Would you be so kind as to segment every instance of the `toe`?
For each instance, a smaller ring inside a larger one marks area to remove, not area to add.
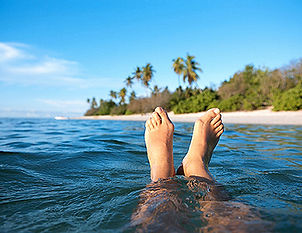
[[[155,120],[153,117],[152,117],[150,121],[151,121],[154,127],[159,125],[160,122]]]
[[[217,108],[212,108],[207,111],[208,112],[213,111],[215,114],[219,114],[220,112],[221,111]]]
[[[215,126],[215,125],[221,118],[221,114],[217,114],[211,122],[211,124]]]
[[[153,118],[150,117],[146,122],[146,127],[150,129],[153,129],[154,127],[154,126],[151,120]]]
[[[224,131],[224,129],[221,129],[216,135],[217,138],[221,136]]]
[[[204,120],[209,121],[211,121],[216,115],[220,113],[220,110],[218,108],[214,108],[209,110],[208,110],[203,117],[204,117]]]
[[[214,124],[214,128],[216,128],[222,124],[222,121],[220,120]]]
[[[223,125],[222,123],[221,125],[217,127],[214,131],[216,134],[225,127]]]
[[[161,119],[170,121],[170,120],[166,112],[163,108],[159,107],[158,106],[155,110],[155,112],[157,112],[161,118]]]
[[[157,112],[153,112],[152,117],[157,123],[158,124],[162,123],[161,122],[161,118]]]

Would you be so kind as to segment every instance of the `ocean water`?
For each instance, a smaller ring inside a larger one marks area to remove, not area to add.
[[[213,232],[229,230],[234,232],[245,231],[253,232],[258,225],[258,231],[287,232],[302,232],[302,126],[226,125],[226,130],[214,152],[210,166],[211,173],[222,186],[217,187],[200,181],[179,176],[150,185],[149,169],[143,135],[145,122],[68,120],[58,121],[51,119],[11,119],[1,118],[0,126],[0,232],[165,232]],[[176,167],[180,164],[189,146],[193,123],[175,123],[174,162]],[[230,201],[211,199],[210,193],[222,188],[232,197]]]

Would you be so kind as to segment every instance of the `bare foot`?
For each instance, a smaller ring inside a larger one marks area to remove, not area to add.
[[[153,182],[161,178],[166,178],[171,177],[175,175],[173,160],[173,141],[174,125],[170,120],[167,114],[161,107],[157,107],[153,113],[150,119],[147,120],[145,126],[146,126],[145,133],[145,139],[147,150],[148,157],[150,165],[151,173],[151,178]]]
[[[221,135],[224,131],[224,127],[222,123],[219,109],[215,108],[209,110],[200,118],[195,122],[193,134],[189,150],[182,163],[183,168],[183,172],[185,176],[195,176],[204,177],[211,180],[215,180],[214,179],[209,172],[208,165],[211,159],[213,151],[217,144]],[[181,170],[180,168],[177,170]]]

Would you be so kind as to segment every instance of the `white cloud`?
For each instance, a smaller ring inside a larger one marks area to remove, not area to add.
[[[59,86],[64,86],[82,88],[88,87],[92,84],[89,80],[81,78],[81,74],[79,70],[78,62],[46,56],[39,56],[28,51],[30,47],[24,44],[10,43],[4,43],[0,42],[0,81],[7,83],[13,84],[36,85]]]
[[[71,73],[70,69],[69,71],[68,69],[72,66],[76,66],[76,63],[52,58],[46,58],[45,60],[35,64],[29,64],[17,67],[9,67],[8,70],[9,72],[13,73],[22,74],[35,75],[54,74]]]
[[[99,77],[95,75],[92,77],[83,73],[78,62],[74,61],[37,54],[37,50],[28,45],[20,43],[6,43],[0,42],[0,82],[11,84],[19,84],[27,86],[29,85],[53,87],[66,87],[79,89],[86,88],[120,89],[123,84],[120,79],[109,77]]]
[[[34,58],[34,56],[33,55],[26,52],[26,49],[30,47],[29,46],[25,44],[19,43],[6,43],[0,42],[0,63],[9,62],[15,61],[21,59],[25,59],[29,60]]]
[[[23,55],[20,50],[17,49],[7,44],[3,43],[0,42],[0,62],[3,62],[8,60],[15,59],[21,57],[23,57]]]
[[[0,116],[13,117],[47,117],[60,115],[67,116],[78,116],[83,114],[90,106],[86,103],[86,98],[90,96],[94,96],[98,98],[104,98],[108,97],[109,88],[115,90],[120,88],[124,83],[117,79],[106,77],[99,77],[96,75],[88,75],[83,73],[78,62],[64,59],[43,54],[37,49],[25,44],[17,43],[6,43],[0,42],[0,89],[5,88],[8,89],[0,93],[3,97],[0,103]],[[59,95],[64,93],[64,97],[68,92],[68,99],[62,99],[65,98]],[[29,89],[34,91],[29,93]]]

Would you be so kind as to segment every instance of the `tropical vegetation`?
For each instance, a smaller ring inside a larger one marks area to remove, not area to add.
[[[171,91],[166,87],[160,87],[156,85],[152,87],[151,83],[154,78],[155,71],[152,65],[148,63],[144,66],[136,68],[125,80],[125,87],[117,91],[112,90],[109,92],[110,100],[105,100],[101,99],[98,104],[95,97],[86,100],[90,104],[90,108],[84,115],[118,115],[151,112],[157,106],[162,106],[168,110],[177,113],[187,113],[204,111],[213,107],[217,107],[224,111],[253,110],[266,108],[272,106],[274,111],[279,111],[284,110],[289,111],[293,111],[302,109],[302,59],[292,62],[288,65],[283,67],[271,70],[267,68],[257,68],[251,64],[247,65],[241,70],[235,73],[229,80],[225,80],[217,89],[207,87],[203,89],[198,87],[197,82],[200,78],[201,68],[195,57],[188,54],[185,58],[178,57],[172,60],[172,69],[177,76],[179,86],[175,91]],[[141,84],[146,90],[146,95],[142,97],[138,97],[132,88],[135,82]],[[180,78],[182,78],[183,86],[181,85]]]

